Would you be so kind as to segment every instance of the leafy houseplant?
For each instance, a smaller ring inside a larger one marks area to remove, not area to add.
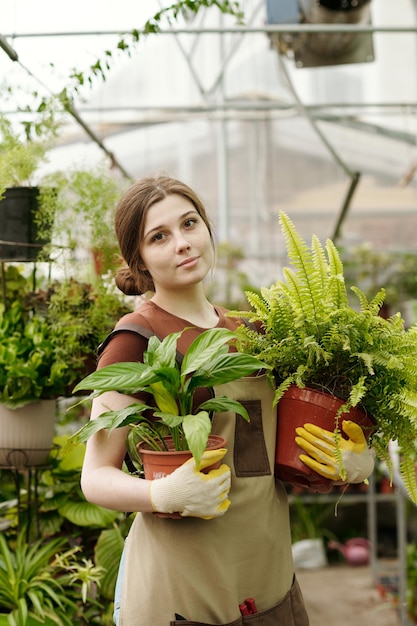
[[[54,282],[44,289],[34,289],[30,275],[27,279],[16,266],[9,265],[4,275],[6,296],[5,303],[0,308],[0,402],[13,409],[40,399],[55,399],[60,396],[69,395],[69,389],[86,374],[87,359],[94,359],[97,346],[113,327],[119,317],[131,309],[100,280],[93,283],[85,283],[72,279]],[[11,297],[7,297],[9,284]]]
[[[104,266],[104,271],[112,267],[117,249],[114,244],[113,215],[118,200],[125,187],[122,180],[109,172],[104,162],[93,168],[82,168],[78,166],[62,171],[55,171],[43,175],[41,167],[49,161],[49,151],[55,146],[59,128],[58,113],[62,113],[65,108],[58,97],[41,101],[36,111],[28,110],[27,115],[32,121],[22,123],[23,130],[15,128],[6,116],[0,114],[0,238],[4,243],[0,243],[0,258],[7,260],[28,260],[45,259],[58,250],[62,259],[63,251],[82,252],[94,242],[95,249],[100,251],[100,261]],[[44,249],[39,256],[40,247]]]
[[[128,448],[134,451],[138,442],[144,441],[154,449],[167,450],[164,435],[171,435],[176,450],[190,450],[198,465],[206,446],[211,429],[210,413],[233,410],[248,421],[249,417],[246,410],[240,403],[225,396],[214,397],[195,406],[195,394],[198,389],[209,388],[235,380],[265,367],[263,363],[253,356],[237,352],[229,352],[229,344],[236,339],[236,334],[230,330],[213,328],[205,331],[194,340],[184,355],[181,365],[177,361],[176,345],[181,332],[168,334],[161,342],[156,336],[150,338],[143,362],[118,363],[104,367],[90,375],[78,384],[74,390],[94,389],[92,397],[114,390],[128,394],[143,392],[149,394],[155,403],[153,407],[143,403],[135,403],[124,409],[105,413],[83,426],[74,436],[74,440],[84,442],[94,433],[104,428],[109,430],[129,425]]]
[[[45,176],[42,180],[42,189],[54,189],[54,223],[52,231],[52,245],[58,246],[62,249],[71,251],[72,255],[76,252],[80,254],[89,249],[93,246],[92,253],[100,274],[113,269],[117,261],[118,248],[115,244],[114,229],[114,214],[117,203],[125,187],[125,182],[110,173],[104,162],[92,169],[70,168],[65,171],[56,171]]]
[[[6,465],[25,466],[42,464],[46,459],[52,443],[56,418],[56,401],[58,397],[70,395],[74,384],[95,367],[95,352],[98,345],[113,327],[120,314],[127,312],[129,308],[99,280],[95,285],[81,283],[74,280],[53,283],[46,289],[33,290],[33,282],[30,276],[26,278],[16,266],[9,265],[3,275],[6,296],[0,310],[0,463]]]
[[[77,547],[69,548],[64,537],[56,537],[48,541],[42,540],[27,545],[25,533],[20,532],[12,547],[0,533],[0,615],[7,616],[7,625],[12,626],[33,626],[40,624],[67,626],[74,624],[100,623],[91,619],[91,613],[87,612],[87,600],[94,605],[94,587],[99,583],[104,571],[88,560],[78,561],[76,556],[79,551]],[[89,621],[83,621],[85,616]]]
[[[340,436],[339,418],[348,418],[347,413],[353,407],[360,408],[374,419],[376,425],[369,441],[377,456],[391,467],[387,450],[390,440],[397,440],[401,450],[400,471],[410,497],[417,503],[417,493],[415,469],[417,432],[417,326],[406,329],[399,313],[385,320],[378,314],[384,301],[384,291],[380,290],[370,302],[356,286],[350,287],[358,299],[358,311],[349,304],[340,256],[332,241],[328,240],[324,249],[316,236],[312,238],[311,247],[303,240],[286,214],[280,212],[280,223],[286,242],[288,256],[294,267],[283,269],[283,278],[259,293],[247,292],[247,297],[252,309],[248,316],[263,323],[265,334],[258,334],[242,326],[240,349],[256,356],[271,367],[269,374],[277,385],[274,402],[278,404],[290,387],[312,388],[328,392],[342,399],[336,412],[335,433]]]

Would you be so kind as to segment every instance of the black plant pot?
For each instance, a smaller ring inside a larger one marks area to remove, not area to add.
[[[25,261],[32,261],[36,259],[41,249],[47,242],[38,238],[38,230],[35,221],[35,215],[38,207],[39,191],[38,187],[15,187],[7,189],[3,197],[0,201],[0,260]]]

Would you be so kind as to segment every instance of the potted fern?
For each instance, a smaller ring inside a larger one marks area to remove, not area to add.
[[[279,425],[285,409],[297,403],[292,410],[292,433],[285,436],[285,444],[288,448],[295,439],[295,417],[300,415],[303,424],[313,419],[306,411],[316,391],[320,401],[314,400],[314,413],[318,411],[317,405],[330,394],[331,407],[327,411],[331,416],[330,430],[335,430],[336,439],[343,435],[341,425],[343,419],[354,419],[358,413],[375,454],[389,465],[388,442],[396,439],[401,449],[401,473],[411,499],[417,503],[416,476],[415,472],[417,429],[417,326],[406,329],[399,313],[385,320],[378,314],[384,302],[384,289],[380,290],[370,302],[356,286],[350,287],[357,300],[357,309],[349,303],[340,256],[333,242],[328,239],[324,249],[316,235],[312,237],[311,248],[300,236],[291,220],[284,212],[280,212],[280,223],[286,242],[288,256],[294,268],[283,269],[283,278],[259,293],[246,292],[251,309],[246,315],[263,326],[264,334],[259,334],[246,327],[242,327],[239,349],[256,356],[272,368],[268,371],[276,386],[274,402],[278,405]],[[325,490],[317,482],[319,477],[298,460],[301,451],[294,441],[294,452],[299,465],[293,476],[294,482],[316,491]],[[291,469],[283,477],[291,482]]]
[[[234,411],[248,421],[248,413],[242,404],[225,396],[214,396],[198,404],[196,397],[197,389],[212,388],[251,374],[266,366],[256,357],[238,352],[229,352],[229,344],[236,340],[236,333],[223,328],[214,328],[205,331],[192,342],[182,359],[178,359],[177,342],[181,332],[168,334],[161,342],[156,336],[150,338],[143,362],[118,363],[104,367],[89,375],[75,387],[75,391],[93,389],[92,398],[106,391],[116,390],[128,394],[147,393],[151,399],[149,404],[139,402],[121,410],[107,412],[84,425],[73,437],[73,441],[84,442],[98,430],[130,426],[127,442],[128,448],[138,464],[143,464],[146,477],[152,478],[156,470],[147,475],[146,458],[146,447],[154,452],[159,452],[165,457],[173,451],[187,452],[187,457],[194,456],[198,467],[211,433],[210,412]],[[182,455],[180,464],[185,461]],[[225,446],[224,440],[219,447]],[[170,472],[163,468],[164,473]]]

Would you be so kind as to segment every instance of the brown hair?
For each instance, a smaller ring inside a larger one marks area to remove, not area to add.
[[[147,212],[152,205],[173,194],[180,195],[192,203],[208,228],[213,243],[213,236],[211,226],[202,201],[192,189],[184,183],[174,178],[166,176],[155,176],[153,177],[146,177],[135,182],[125,193],[121,198],[117,206],[115,216],[115,227],[120,249],[127,266],[120,269],[117,273],[115,280],[118,287],[122,292],[128,295],[138,295],[154,289],[153,279],[147,270],[140,269],[142,262],[140,249],[144,234],[144,229]]]

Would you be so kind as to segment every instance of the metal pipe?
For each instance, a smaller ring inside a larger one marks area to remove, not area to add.
[[[376,33],[417,33],[417,25],[396,26],[355,25],[349,24],[270,24],[263,26],[253,26],[247,27],[243,26],[225,27],[191,27],[163,29],[159,29],[156,34],[161,35],[192,34],[255,34],[286,33],[365,33],[369,34]],[[98,30],[96,31],[64,31],[36,33],[32,32],[22,33],[9,33],[2,36],[14,39],[21,38],[58,37],[108,36],[116,36],[127,35],[132,31],[114,30]],[[146,37],[147,33],[139,31],[139,38],[142,36]]]

